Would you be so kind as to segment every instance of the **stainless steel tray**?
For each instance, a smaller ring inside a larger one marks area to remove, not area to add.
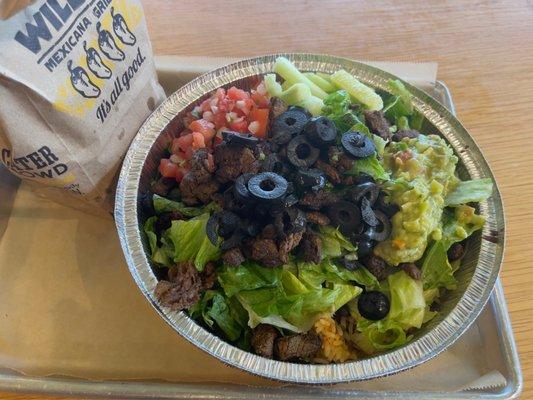
[[[248,387],[229,384],[188,384],[153,381],[91,381],[65,377],[29,377],[10,370],[8,365],[0,366],[0,391],[32,392],[72,396],[123,398],[198,398],[245,399],[254,397],[284,399],[302,398],[335,398],[339,399],[356,398],[366,399],[395,398],[406,399],[415,398],[420,399],[424,398],[431,399],[443,398],[450,399],[509,399],[516,398],[522,390],[522,375],[506,304],[501,284],[499,279],[490,300],[480,317],[487,326],[491,326],[495,337],[490,342],[498,345],[499,351],[491,361],[505,377],[507,385],[495,389],[475,390],[452,392],[404,392],[349,390],[341,390],[334,387],[321,388],[297,387],[274,388],[258,387]],[[12,201],[18,187],[18,182],[9,176],[0,165],[0,241],[11,211]],[[437,82],[429,92],[454,113],[455,109],[449,91],[443,82]]]

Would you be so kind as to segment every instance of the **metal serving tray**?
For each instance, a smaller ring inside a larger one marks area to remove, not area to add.
[[[249,387],[230,384],[191,384],[154,381],[91,381],[59,376],[55,377],[29,377],[11,370],[9,365],[0,365],[0,391],[28,392],[52,394],[68,396],[123,398],[172,398],[201,399],[206,398],[229,399],[246,399],[254,397],[283,399],[304,398],[334,398],[338,399],[359,398],[364,399],[397,398],[403,399],[418,398],[436,399],[440,398],[453,399],[510,399],[518,397],[522,389],[523,380],[518,357],[501,283],[498,279],[489,302],[479,318],[487,326],[492,326],[495,334],[491,340],[487,340],[487,345],[496,346],[499,350],[492,362],[506,379],[506,385],[495,389],[474,390],[450,392],[408,391],[399,392],[337,389],[333,386],[326,389],[318,387],[289,387],[283,388]],[[12,202],[18,187],[18,181],[11,177],[0,165],[0,241],[11,212]],[[437,82],[430,94],[455,113],[454,105],[448,88],[441,82]]]

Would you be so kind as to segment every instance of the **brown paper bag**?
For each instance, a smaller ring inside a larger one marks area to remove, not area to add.
[[[157,81],[151,48],[140,0],[38,0],[0,22],[0,160],[14,174],[31,182],[37,192],[62,203],[91,211],[98,209],[112,210],[114,192],[113,183],[122,158],[142,122],[164,98],[164,93]],[[2,1],[2,10],[16,10],[24,1]]]

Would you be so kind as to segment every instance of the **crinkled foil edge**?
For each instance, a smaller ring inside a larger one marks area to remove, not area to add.
[[[371,379],[397,373],[414,367],[434,357],[447,348],[459,338],[475,320],[488,300],[497,278],[503,257],[505,224],[501,197],[496,186],[490,200],[480,203],[480,211],[487,220],[480,239],[479,256],[475,261],[473,277],[462,293],[456,293],[457,303],[444,318],[429,331],[401,348],[376,356],[347,363],[323,365],[298,364],[266,359],[232,346],[198,325],[183,312],[173,312],[159,305],[153,293],[157,280],[153,273],[143,245],[138,214],[138,195],[143,166],[151,148],[164,128],[178,113],[210,91],[234,81],[255,75],[271,72],[276,57],[283,55],[292,60],[300,70],[330,72],[343,68],[368,85],[387,91],[386,82],[395,76],[371,66],[348,59],[325,55],[290,53],[265,56],[247,59],[219,68],[195,79],[178,90],[162,103],[145,122],[134,139],[125,158],[118,183],[115,210],[116,225],[127,263],[135,282],[152,305],[168,324],[191,343],[227,364],[266,378],[289,382],[307,384],[327,384]],[[433,124],[452,146],[472,178],[494,177],[478,146],[457,119],[443,106],[424,92],[404,82],[413,95],[414,106]],[[499,240],[491,240],[496,231]]]

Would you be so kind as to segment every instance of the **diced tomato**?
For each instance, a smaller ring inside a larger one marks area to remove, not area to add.
[[[254,129],[256,132],[252,132],[256,137],[263,138],[266,136],[269,114],[269,109],[252,109],[249,115],[249,122],[258,122],[258,127]]]
[[[258,92],[259,91],[252,91],[252,98],[259,108],[264,108],[268,107],[270,102],[267,96]]]
[[[192,135],[193,139],[192,144],[192,148],[195,150],[206,147],[205,139],[203,134],[199,132],[193,132]]]
[[[247,121],[243,118],[242,117],[238,119],[231,122],[230,121],[229,128],[232,130],[238,132],[243,133],[247,132],[248,125]]]
[[[170,159],[162,158],[164,159],[161,159],[159,167],[159,171],[163,177],[168,178],[176,178],[177,173],[178,169],[178,166],[170,161]]]
[[[234,87],[234,86],[227,90],[227,97],[232,100],[243,100],[249,98],[249,94],[245,91],[241,89]]]
[[[176,181],[181,182],[181,181],[185,175],[189,172],[190,168],[188,165],[186,165],[182,167],[178,167],[177,172],[176,170],[176,175],[175,177]]]
[[[211,111],[211,98],[205,100],[201,103],[200,107],[202,111],[202,112]]]
[[[228,98],[224,98],[224,99],[219,101],[218,104],[218,111],[221,112],[231,112],[235,106],[235,101],[232,100]]]
[[[188,134],[184,135],[179,137],[180,138],[175,139],[180,150],[185,152],[187,149],[191,147],[193,140],[192,132]]]
[[[217,130],[225,126],[227,122],[226,118],[226,114],[224,112],[220,112],[214,115],[214,123],[215,127]]]
[[[218,88],[215,93],[215,96],[213,96],[219,100],[223,100],[225,98],[226,94],[226,92],[224,88]]]
[[[211,123],[203,119],[199,119],[199,120],[192,121],[189,126],[189,127],[193,132],[197,132],[201,133],[205,136],[209,136],[211,138],[214,134],[214,124]]]
[[[250,111],[255,104],[253,100],[251,99],[246,99],[242,100],[239,100],[235,102],[235,107],[233,108],[233,112],[235,112],[240,116],[244,116],[248,115]]]

